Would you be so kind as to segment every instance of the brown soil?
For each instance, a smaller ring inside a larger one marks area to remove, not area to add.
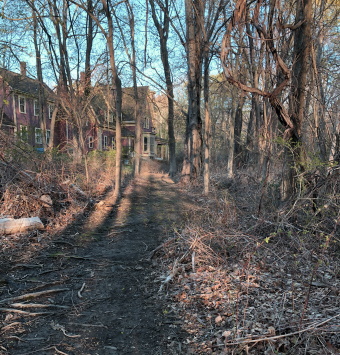
[[[159,267],[150,256],[152,251],[168,238],[173,223],[180,224],[184,203],[191,203],[183,198],[179,189],[172,181],[162,174],[143,173],[141,177],[127,187],[119,204],[114,208],[109,196],[100,207],[81,217],[60,233],[53,235],[30,233],[18,247],[16,236],[6,238],[7,248],[10,242],[16,249],[2,251],[0,265],[0,354],[100,354],[176,354],[187,353],[182,344],[185,334],[171,308],[158,293],[161,283],[159,279]],[[20,295],[33,294],[21,299]],[[42,292],[39,297],[36,292]]]

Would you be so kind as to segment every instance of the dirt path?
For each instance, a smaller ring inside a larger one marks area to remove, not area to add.
[[[24,263],[9,265],[6,276],[0,270],[0,280],[4,280],[0,295],[1,318],[0,327],[0,354],[77,354],[81,355],[90,354],[180,354],[185,352],[181,344],[185,335],[181,329],[180,322],[157,293],[160,284],[156,278],[158,265],[147,259],[151,251],[166,239],[173,223],[179,223],[184,201],[177,186],[163,174],[144,174],[127,188],[118,208],[114,210],[107,209],[95,212],[84,220],[79,221],[55,239],[43,250],[27,258]],[[29,293],[34,293],[26,299],[15,298]],[[31,313],[24,314],[8,310],[9,308]],[[33,313],[49,312],[47,314],[33,315]],[[43,292],[38,298],[37,292]]]

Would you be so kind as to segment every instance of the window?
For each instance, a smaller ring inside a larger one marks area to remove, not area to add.
[[[112,112],[108,112],[108,120],[111,124],[114,120],[113,119],[113,113]]]
[[[53,104],[48,104],[48,115],[49,119],[52,119],[53,114],[54,110],[54,108],[55,108]]]
[[[103,148],[106,149],[107,149],[108,137],[107,136],[103,136]]]
[[[28,127],[24,125],[20,125],[20,139],[25,142],[29,141],[28,140]]]
[[[38,100],[34,100],[34,116],[39,116],[40,112],[40,109]]]
[[[50,130],[46,130],[46,145],[49,146],[50,142],[51,131]]]
[[[144,121],[144,125],[142,126],[146,129],[149,129],[150,125],[150,121],[149,118],[145,118]]]
[[[24,96],[19,96],[18,100],[19,106],[19,111],[22,113],[26,113],[26,100]]]
[[[146,137],[144,137],[144,140],[143,151],[146,152],[148,151],[148,138]]]
[[[35,142],[36,144],[40,144],[44,143],[42,141],[42,129],[40,128],[35,128]]]
[[[153,154],[154,154],[154,149],[155,137],[150,137],[150,153]]]
[[[115,139],[116,138],[112,137],[112,149],[115,150],[116,148]]]
[[[88,146],[89,148],[93,148],[93,138],[94,137],[90,136],[88,138]]]

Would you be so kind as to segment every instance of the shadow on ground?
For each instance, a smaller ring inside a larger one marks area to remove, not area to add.
[[[185,334],[181,328],[180,321],[172,314],[171,309],[158,294],[160,283],[156,278],[158,266],[149,260],[150,253],[168,237],[173,224],[181,223],[182,201],[179,190],[175,184],[163,174],[144,173],[128,186],[118,206],[107,206],[102,210],[97,210],[90,214],[86,220],[77,223],[68,229],[46,249],[23,264],[11,265],[6,276],[7,283],[0,297],[1,316],[0,335],[0,354],[100,354],[186,354],[182,344]]]

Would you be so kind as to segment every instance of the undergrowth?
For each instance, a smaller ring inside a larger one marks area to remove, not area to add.
[[[187,222],[180,228],[176,228],[159,253],[163,264],[163,273],[160,291],[166,291],[173,308],[184,319],[183,328],[189,333],[186,342],[191,354],[336,354],[340,347],[339,324],[340,320],[339,305],[340,246],[339,233],[339,175],[338,170],[315,185],[304,189],[293,203],[283,203],[277,199],[276,189],[280,182],[274,179],[264,187],[251,170],[238,171],[233,179],[226,179],[222,169],[212,174],[213,190],[208,197],[201,196],[202,186],[186,187],[186,191],[199,207],[187,213]],[[263,204],[259,214],[259,203]]]

